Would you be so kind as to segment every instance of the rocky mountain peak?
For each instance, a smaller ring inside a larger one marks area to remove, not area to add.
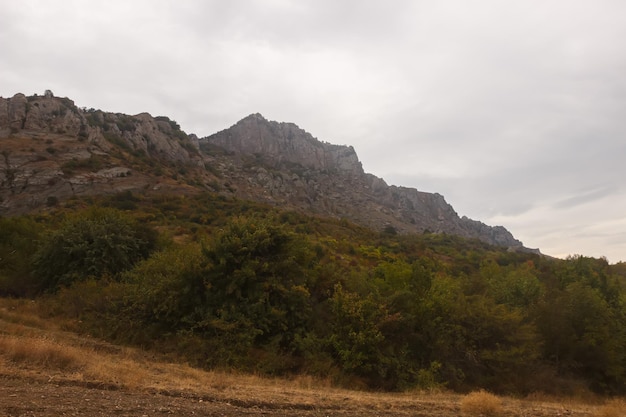
[[[203,139],[209,143],[239,154],[260,155],[277,165],[286,162],[298,164],[310,169],[355,174],[363,174],[362,166],[353,147],[336,145],[319,141],[310,134],[292,123],[281,123],[274,121],[269,121],[260,114],[256,113],[248,116],[229,128]]]

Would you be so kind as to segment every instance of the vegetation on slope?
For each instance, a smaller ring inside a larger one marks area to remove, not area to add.
[[[118,346],[88,336],[62,330],[67,321],[41,317],[43,303],[26,300],[0,298],[0,410],[7,415],[31,415],[55,417],[60,415],[131,416],[156,414],[242,416],[264,416],[269,415],[294,416],[345,415],[397,417],[411,415],[438,417],[491,415],[515,417],[529,416],[544,417],[559,415],[578,417],[618,417],[623,415],[624,401],[619,399],[608,400],[595,396],[555,397],[533,394],[525,398],[498,396],[482,391],[463,396],[449,391],[411,390],[401,393],[386,393],[339,389],[328,379],[314,378],[308,375],[293,375],[286,378],[267,378],[257,375],[196,369],[184,364],[171,363],[146,350]]]
[[[205,368],[234,368],[271,375],[308,374],[323,376],[343,385],[393,390],[412,388],[487,389],[498,392],[568,392],[586,386],[603,393],[623,393],[626,389],[626,320],[623,265],[609,265],[606,260],[577,256],[562,261],[531,254],[514,253],[476,241],[435,234],[403,236],[390,232],[379,234],[341,220],[322,219],[207,194],[190,197],[134,195],[127,193],[100,200],[75,200],[48,213],[30,217],[0,218],[0,290],[4,296],[38,297],[51,314],[75,320],[75,328],[110,340],[149,348]]]

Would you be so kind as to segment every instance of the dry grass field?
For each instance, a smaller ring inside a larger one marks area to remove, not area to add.
[[[36,304],[31,302],[0,299],[0,417],[15,416],[152,416],[156,415],[199,416],[426,416],[444,417],[461,416],[581,416],[606,417],[626,416],[624,401],[593,398],[550,398],[537,394],[527,398],[498,397],[485,392],[472,393],[465,396],[447,392],[378,393],[337,389],[326,381],[303,376],[287,379],[271,379],[225,372],[205,372],[182,364],[168,363],[139,350],[121,347],[63,330],[66,326],[38,316]]]

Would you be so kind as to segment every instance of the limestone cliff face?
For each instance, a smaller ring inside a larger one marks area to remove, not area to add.
[[[77,195],[101,194],[143,189],[161,181],[144,172],[149,163],[178,169],[182,166],[203,166],[196,137],[182,132],[176,123],[164,117],[154,118],[146,113],[134,116],[78,108],[69,98],[57,98],[48,90],[44,96],[17,94],[10,98],[0,98],[0,215],[28,211]]]
[[[5,99],[0,97],[0,136],[4,137],[22,132],[32,132],[56,134],[79,138],[84,141],[94,142],[106,148],[106,141],[124,143],[133,151],[142,152],[171,161],[189,162],[198,149],[198,139],[194,136],[187,136],[176,123],[165,117],[154,118],[147,113],[131,116],[94,110],[79,109],[71,99],[54,97],[48,90],[45,95],[28,97],[20,93],[11,98]]]
[[[423,192],[411,188],[386,185],[384,180],[364,171],[353,148],[320,142],[294,124],[269,121],[257,113],[245,118],[230,128],[201,140],[201,142],[222,148],[231,154],[233,159],[221,168],[224,175],[230,178],[230,190],[240,197],[260,200],[281,205],[292,206],[323,215],[344,218],[378,230],[392,228],[401,233],[421,233],[426,231],[452,234],[470,238],[477,238],[491,244],[521,249],[522,243],[517,240],[503,227],[492,227],[470,219],[460,217],[441,195]],[[249,158],[253,163],[236,163],[237,158]],[[208,163],[219,165],[215,159],[207,156]]]

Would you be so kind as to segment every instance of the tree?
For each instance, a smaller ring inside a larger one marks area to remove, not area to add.
[[[207,264],[202,274],[206,292],[204,322],[206,330],[219,334],[225,332],[235,332],[246,336],[252,345],[274,344],[280,349],[293,350],[296,336],[303,333],[308,322],[311,311],[307,272],[315,255],[304,239],[288,231],[274,220],[255,217],[241,217],[232,220],[228,226],[217,235],[211,243],[202,250]]]
[[[157,236],[156,231],[139,223],[127,215],[114,209],[92,208],[85,212],[74,215],[65,221],[60,228],[45,239],[34,257],[35,275],[40,284],[40,289],[53,291],[62,286],[67,286],[76,281],[91,277],[115,276],[121,272],[129,269],[138,261],[147,257],[156,248]]]
[[[501,268],[494,262],[488,262],[481,264],[480,273],[486,281],[487,292],[498,304],[505,304],[515,307],[526,308],[537,303],[541,295],[543,289],[539,280],[536,275],[534,264],[530,261],[517,266],[510,266],[506,268]]]
[[[624,323],[624,306],[613,307],[604,297],[601,290],[580,281],[573,281],[562,291],[554,291],[546,295],[546,299],[539,305],[537,325],[543,339],[544,357],[552,362],[562,374],[573,374],[586,378],[594,388],[604,391],[623,391],[626,386],[626,355],[623,350],[626,339],[626,327]]]
[[[331,331],[329,342],[336,358],[344,371],[348,373],[353,373],[370,379],[370,382],[383,379],[386,375],[386,356],[382,353],[382,348],[385,338],[379,327],[387,315],[386,309],[371,295],[362,299],[358,294],[344,291],[341,285],[336,285],[334,295],[330,301],[332,313]]]
[[[130,316],[128,321],[134,320],[139,321],[139,326],[146,328],[151,328],[164,333],[175,333],[181,330],[187,330],[194,327],[196,310],[203,304],[205,287],[199,276],[203,259],[200,244],[188,244],[180,246],[176,245],[155,253],[141,262],[123,275],[123,280],[128,286],[128,296]]]
[[[31,256],[37,249],[38,242],[42,227],[28,217],[18,217],[14,218],[0,218],[0,294],[15,296],[28,296],[33,295],[37,292],[38,284],[32,276]]]

